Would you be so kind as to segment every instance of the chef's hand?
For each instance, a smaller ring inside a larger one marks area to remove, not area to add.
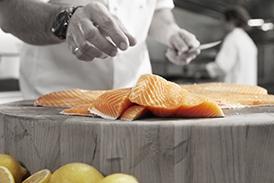
[[[188,64],[200,54],[200,50],[198,48],[200,45],[200,43],[193,34],[183,29],[178,28],[170,37],[169,42],[169,47],[166,53],[166,57],[170,60],[169,61],[177,65],[183,65]]]
[[[69,47],[78,59],[86,61],[91,61],[96,58],[105,58],[108,56],[114,57],[117,53],[119,48],[121,50],[126,50],[130,46],[134,46],[136,42],[135,38],[130,34],[127,31],[123,26],[117,17],[113,16],[107,9],[104,4],[97,1],[95,1],[83,7],[78,8],[71,18],[67,33],[67,38],[66,40]]]

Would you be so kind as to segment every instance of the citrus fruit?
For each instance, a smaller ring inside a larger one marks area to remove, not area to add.
[[[27,170],[21,166],[19,162],[16,159],[9,155],[5,154],[0,154],[0,166],[4,166],[5,167],[10,171],[14,178],[15,183],[19,183],[21,182],[23,177],[27,174]]]
[[[52,175],[50,181],[50,183],[96,183],[103,179],[103,175],[97,170],[93,167],[89,165],[82,163],[71,163],[63,166],[56,170]]]
[[[22,182],[24,183],[48,183],[50,179],[51,173],[49,170],[45,169],[40,171],[39,171],[35,173],[29,177],[27,179]]]
[[[3,183],[14,183],[14,179],[11,173],[6,167],[2,166],[0,166],[0,182]]]
[[[137,179],[134,177],[130,175],[118,173],[114,174],[113,174],[106,177],[97,183],[138,183]]]

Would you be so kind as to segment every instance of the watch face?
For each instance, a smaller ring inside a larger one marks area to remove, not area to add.
[[[65,39],[66,37],[67,30],[68,24],[69,21],[71,17],[71,13],[66,10],[64,10],[58,14],[52,26],[51,32],[52,31],[54,35],[61,39]]]

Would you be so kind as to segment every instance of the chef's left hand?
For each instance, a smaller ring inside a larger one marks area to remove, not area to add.
[[[183,29],[178,28],[178,29],[174,31],[174,33],[170,36],[169,41],[169,47],[166,53],[166,57],[170,60],[169,61],[177,65],[183,65],[188,64],[200,54],[200,50],[198,48],[200,45],[200,43],[195,36],[191,33]]]

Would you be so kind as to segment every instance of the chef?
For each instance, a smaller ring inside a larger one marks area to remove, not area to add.
[[[218,77],[216,76],[224,77],[224,81],[229,83],[233,83],[253,85],[257,85],[257,47],[253,41],[245,31],[248,25],[249,16],[246,10],[241,7],[237,7],[226,10],[224,14],[225,20],[225,26],[228,33],[224,41],[221,49],[217,56],[216,61],[212,63],[207,64],[206,68],[211,77]]]
[[[11,33],[27,43],[22,50],[21,58],[20,81],[21,88],[26,99],[31,99],[46,93],[71,88],[94,89],[108,89],[126,87],[130,87],[135,84],[140,75],[152,72],[145,38],[149,35],[156,40],[168,46],[167,55],[170,61],[176,64],[184,64],[189,62],[199,54],[198,46],[199,42],[194,35],[185,30],[180,28],[175,22],[171,10],[174,7],[173,0],[53,0],[49,2],[45,2],[37,0],[0,0],[0,26],[6,32]]]

